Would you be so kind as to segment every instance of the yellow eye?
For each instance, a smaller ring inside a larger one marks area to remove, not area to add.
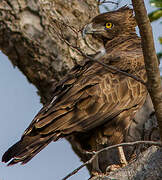
[[[107,29],[111,29],[113,25],[111,22],[109,22],[105,24],[105,26]]]

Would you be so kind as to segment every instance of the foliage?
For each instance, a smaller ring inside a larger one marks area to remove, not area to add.
[[[162,0],[150,0],[150,4],[153,6],[158,7],[156,8],[161,8],[162,6]]]
[[[162,16],[162,8],[160,9],[158,9],[154,11],[149,14],[150,22],[160,19]]]
[[[162,0],[150,0],[151,7],[152,6],[153,6],[157,8],[156,10],[152,12],[148,15],[150,19],[150,23],[151,22],[158,20],[160,23],[161,24],[162,23],[161,19],[162,15]],[[161,51],[157,53],[158,58],[161,59],[162,59],[162,51]],[[162,46],[162,37],[159,37],[159,41]]]

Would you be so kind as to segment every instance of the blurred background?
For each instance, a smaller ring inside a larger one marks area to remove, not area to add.
[[[23,132],[29,124],[33,118],[42,106],[40,103],[40,98],[37,94],[37,91],[35,87],[27,81],[26,77],[16,68],[14,68],[10,62],[4,54],[0,51],[0,119],[1,123],[0,130],[0,159],[4,152],[13,144],[20,139]],[[74,153],[71,148],[69,143],[66,140],[62,139],[58,141],[49,145],[43,150],[35,157],[30,162],[23,166],[19,165],[20,164],[10,167],[6,167],[6,165],[0,162],[0,180],[59,180],[65,176],[77,167],[82,164],[79,159]],[[160,40],[162,44],[162,26],[160,16],[162,16],[162,10],[160,10],[160,6],[162,9],[162,0],[153,0],[150,2],[149,0],[145,0],[147,10],[150,15],[150,20],[151,18],[156,50],[159,56],[162,55],[158,52],[162,51],[162,47],[160,44]],[[89,178],[88,171],[84,168],[69,179],[72,180],[85,180]],[[109,3],[101,5],[100,9],[101,12],[105,12],[108,10],[112,10],[112,4]],[[120,7],[126,4],[130,5],[131,1],[124,0],[120,2],[119,7]]]

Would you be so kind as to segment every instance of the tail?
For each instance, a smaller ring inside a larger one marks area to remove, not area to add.
[[[2,162],[6,162],[10,161],[8,165],[13,165],[17,163],[21,162],[21,164],[24,164],[31,160],[32,158],[44,148],[52,141],[53,141],[53,136],[44,137],[40,138],[40,136],[36,137],[38,136],[33,137],[29,136],[24,136],[26,137],[21,138],[21,140],[19,141],[7,150],[4,154],[2,158]]]

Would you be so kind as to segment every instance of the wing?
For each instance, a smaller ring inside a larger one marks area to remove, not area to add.
[[[19,162],[26,163],[30,160],[46,146],[52,141],[74,132],[84,132],[104,124],[109,127],[104,133],[108,134],[113,129],[121,127],[125,121],[121,121],[131,115],[141,106],[142,106],[145,100],[147,92],[145,86],[133,79],[124,75],[114,72],[110,72],[101,65],[91,62],[87,62],[83,67],[79,66],[73,69],[66,78],[63,79],[57,86],[54,92],[54,97],[51,102],[43,107],[33,120],[22,136],[20,140],[6,151],[2,158],[3,163],[4,162],[12,161],[7,165],[12,165]],[[140,66],[138,74],[141,78],[144,73],[145,74],[144,70]],[[115,127],[110,126],[109,122],[115,122]],[[119,119],[122,124],[119,127]]]
[[[88,62],[83,67],[79,66],[71,71],[67,77],[60,82],[56,88],[54,93],[54,97],[52,101],[41,109],[23,135],[29,134],[34,131],[42,135],[43,136],[47,136],[52,134],[56,134],[56,139],[61,136],[75,132],[84,132],[92,129],[103,124],[108,121],[119,115],[122,111],[128,110],[132,108],[138,107],[143,104],[146,97],[146,88],[139,82],[131,78],[124,75],[118,73],[114,73],[110,72],[102,66],[96,63]],[[141,74],[145,74],[144,69],[140,69],[139,72]]]

